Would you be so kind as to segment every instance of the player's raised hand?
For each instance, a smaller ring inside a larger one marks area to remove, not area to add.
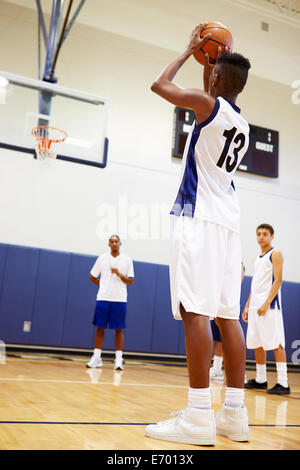
[[[210,60],[209,54],[207,53],[205,53],[205,63],[204,67],[209,74],[211,73],[215,65],[215,63],[211,63]],[[219,45],[217,55],[216,62],[222,53],[227,52],[227,53],[232,51],[230,49],[228,46],[225,46],[225,50],[223,52],[222,49]]]
[[[205,61],[203,73],[204,89],[204,90],[210,94],[211,94],[211,91],[209,83],[210,83],[210,77],[215,66],[215,63],[210,63],[210,58],[208,53],[205,53]],[[216,63],[218,59],[223,52],[230,52],[230,50],[228,46],[226,46],[224,51],[222,51],[222,49],[219,45],[216,61]]]
[[[192,32],[187,46],[187,50],[191,53],[193,53],[197,50],[204,45],[211,36],[211,34],[209,33],[202,37],[200,37],[202,31],[205,27],[207,23],[200,23],[199,25],[194,28]]]

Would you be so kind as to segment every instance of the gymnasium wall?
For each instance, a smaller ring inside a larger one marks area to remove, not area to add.
[[[5,244],[0,244],[0,340],[10,344],[65,348],[90,349],[94,347],[95,328],[92,324],[97,288],[89,279],[89,272],[96,258],[95,256]],[[128,287],[127,324],[124,351],[143,353],[181,355],[185,354],[183,321],[175,321],[172,315],[169,288],[169,271],[166,265],[134,261],[135,281],[133,285]],[[285,281],[282,288],[287,360],[296,363],[299,359],[299,324],[297,308],[300,291],[300,284]],[[114,332],[107,329],[103,346],[103,350],[114,350]],[[241,303],[243,308],[247,298],[251,281],[250,277],[246,276],[242,285]],[[254,359],[253,350],[247,350],[247,359]],[[273,352],[268,352],[267,359],[274,361]],[[245,334],[246,324],[241,322]]]
[[[171,148],[174,107],[150,92],[151,82],[167,62],[171,60],[185,44],[189,31],[194,23],[195,1],[189,0],[183,12],[181,2],[167,2],[159,8],[159,2],[120,2],[88,2],[96,14],[88,17],[88,11],[84,7],[63,47],[57,66],[57,76],[61,85],[103,95],[110,98],[108,168],[102,170],[61,162],[49,171],[41,170],[29,156],[1,149],[0,204],[1,242],[12,243],[91,254],[106,250],[108,233],[119,232],[123,240],[123,249],[137,260],[168,264],[168,213],[177,189],[180,162],[171,159]],[[274,244],[285,253],[285,280],[300,282],[300,252],[294,249],[299,239],[300,182],[299,135],[298,131],[300,106],[292,103],[292,81],[300,77],[299,50],[300,29],[235,6],[231,2],[221,1],[215,2],[201,2],[201,15],[223,20],[232,30],[236,39],[236,48],[251,57],[252,69],[247,89],[238,102],[248,122],[280,131],[280,153],[279,178],[274,180],[240,173],[236,176],[236,184],[241,204],[243,256],[247,274],[252,275],[252,263],[257,251],[254,228],[264,220],[274,225],[276,233]],[[35,4],[32,9],[21,7],[27,2],[1,2],[0,45],[1,69],[31,77],[37,78],[37,30]],[[202,86],[202,70],[192,58],[178,75],[177,81],[181,86]],[[270,33],[260,31],[260,21],[267,19],[270,24]],[[284,60],[285,67],[276,66]],[[156,13],[157,21],[151,21]]]
[[[171,151],[174,107],[150,92],[150,85],[161,69],[181,51],[195,22],[197,0],[164,2],[153,0],[136,1],[116,0],[111,2],[90,0],[83,9],[63,47],[57,66],[58,81],[60,85],[106,96],[111,100],[108,133],[110,139],[107,168],[102,170],[60,161],[50,169],[40,168],[29,155],[0,149],[0,243],[44,249],[94,257],[107,249],[107,237],[112,233],[120,233],[123,242],[122,251],[127,253],[139,264],[167,265],[169,261],[169,210],[177,190],[180,162],[171,159]],[[237,103],[250,123],[279,130],[279,179],[273,179],[237,173],[235,181],[241,205],[241,232],[246,275],[251,276],[253,260],[258,251],[254,228],[263,221],[274,225],[276,235],[274,245],[283,251],[285,261],[284,281],[300,285],[300,253],[297,248],[300,232],[300,181],[299,137],[300,105],[292,103],[292,82],[300,78],[300,28],[243,8],[228,0],[216,0],[215,2],[201,1],[201,18],[212,18],[228,24],[236,39],[236,49],[250,57],[252,66],[247,88]],[[23,7],[29,2],[13,0],[0,3],[0,69],[37,79],[37,21],[34,1],[31,9]],[[175,79],[183,87],[202,87],[202,69],[191,58]],[[267,21],[270,25],[270,33],[261,32],[260,21]],[[292,314],[300,318],[296,299]],[[299,319],[294,330],[300,338]]]

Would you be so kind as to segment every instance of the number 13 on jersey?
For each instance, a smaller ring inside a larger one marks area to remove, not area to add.
[[[238,158],[239,160],[238,154],[245,144],[246,136],[242,133],[238,133],[236,136],[237,128],[233,127],[232,129],[228,130],[224,130],[223,134],[226,138],[222,152],[217,164],[218,167],[222,168],[225,162],[225,168],[228,173],[232,172],[238,164]],[[232,142],[236,144],[233,150],[233,156],[228,154],[230,146]]]

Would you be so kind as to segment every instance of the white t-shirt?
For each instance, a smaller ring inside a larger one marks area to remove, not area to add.
[[[127,285],[115,274],[111,272],[111,268],[117,268],[120,274],[129,277],[134,277],[134,272],[132,260],[126,254],[120,254],[114,258],[109,252],[98,257],[91,271],[90,272],[93,277],[97,278],[101,276],[99,288],[97,296],[97,300],[113,301],[118,302],[127,302]]]

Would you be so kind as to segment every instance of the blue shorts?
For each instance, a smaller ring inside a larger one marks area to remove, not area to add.
[[[102,301],[96,301],[96,305],[93,322],[94,325],[100,328],[107,328],[108,325],[110,329],[122,329],[126,328],[125,317],[126,319],[126,312],[127,302]]]
[[[214,320],[211,320],[211,327],[214,341],[222,342],[222,340],[219,328],[218,327]]]

